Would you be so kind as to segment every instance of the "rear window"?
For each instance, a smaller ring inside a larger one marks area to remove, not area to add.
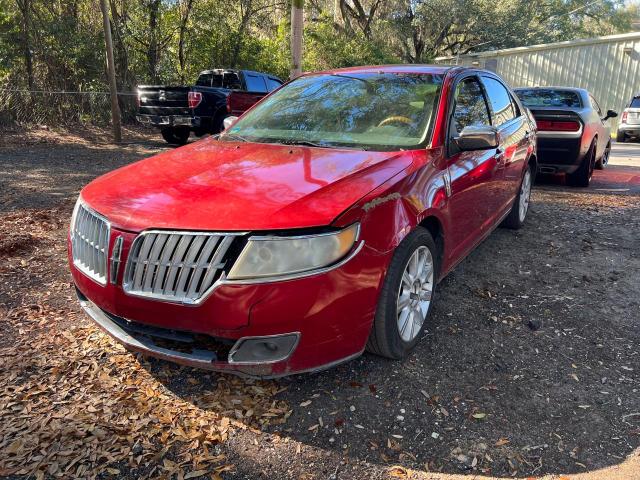
[[[576,92],[564,90],[544,89],[520,89],[515,92],[525,106],[530,108],[539,107],[560,107],[581,108],[581,103],[580,96]]]
[[[640,108],[640,97],[636,97],[631,101],[630,108]]]

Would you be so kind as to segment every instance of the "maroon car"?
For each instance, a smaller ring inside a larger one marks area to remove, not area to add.
[[[438,282],[500,224],[519,229],[525,220],[536,163],[534,126],[517,98],[497,75],[483,70],[437,66],[379,66],[344,69],[303,75],[261,100],[222,134],[131,164],[95,180],[83,189],[74,212],[69,239],[70,266],[82,306],[101,328],[132,350],[197,367],[267,377],[319,370],[358,356],[365,350],[394,359],[404,358],[417,343],[428,324]]]

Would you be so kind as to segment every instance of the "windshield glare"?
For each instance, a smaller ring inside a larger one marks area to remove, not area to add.
[[[404,149],[418,147],[426,143],[437,107],[443,76],[428,74],[348,73],[304,76],[292,82],[271,95],[245,115],[220,137],[223,141],[226,135],[231,140],[236,136],[255,142],[317,145],[382,150]]]

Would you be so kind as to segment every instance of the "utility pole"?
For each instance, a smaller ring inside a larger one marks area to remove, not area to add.
[[[111,103],[113,135],[115,143],[120,143],[122,139],[121,130],[121,119],[119,106],[117,96],[117,89],[112,40],[110,24],[106,0],[99,0],[103,18],[103,24],[105,40],[107,65]]]
[[[290,77],[293,79],[302,74],[302,59],[303,37],[303,25],[304,19],[303,15],[304,0],[292,0],[291,21],[291,66]]]

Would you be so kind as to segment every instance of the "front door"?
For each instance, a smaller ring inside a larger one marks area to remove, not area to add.
[[[488,103],[483,89],[477,76],[473,75],[459,80],[454,90],[453,108],[449,121],[449,129],[447,147],[451,189],[448,212],[451,226],[451,239],[450,262],[455,263],[476,245],[490,225],[490,219],[496,207],[495,189],[503,177],[503,156],[497,148],[487,150],[471,151],[460,151],[453,140],[466,126],[487,126],[491,125]]]

